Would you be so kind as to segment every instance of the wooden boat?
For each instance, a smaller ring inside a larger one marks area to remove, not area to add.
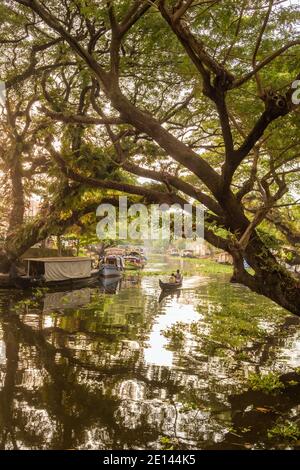
[[[30,258],[24,259],[26,266],[26,275],[20,276],[16,276],[13,280],[15,287],[24,289],[34,287],[58,287],[62,288],[66,287],[71,288],[78,288],[96,284],[98,280],[98,270],[92,270],[92,262],[91,258],[85,257],[49,257],[47,258]]]
[[[164,282],[160,280],[159,281],[160,288],[163,290],[171,290],[176,289],[182,286],[182,278],[180,282],[171,283],[167,282]]]
[[[101,260],[99,268],[99,275],[105,277],[120,277],[122,274],[124,270],[124,263],[123,258],[122,256],[114,255],[108,255],[110,256],[106,256]]]

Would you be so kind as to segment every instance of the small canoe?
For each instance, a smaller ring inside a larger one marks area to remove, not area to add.
[[[169,290],[178,288],[182,286],[182,279],[180,282],[172,283],[164,282],[160,280],[159,279],[159,284],[161,289],[164,290]]]

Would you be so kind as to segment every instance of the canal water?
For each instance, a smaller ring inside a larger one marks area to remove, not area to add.
[[[300,320],[269,301],[238,285],[229,283],[230,274],[203,268],[200,262],[164,258],[149,263],[143,276],[128,273],[121,282],[67,292],[36,290],[25,294],[18,291],[0,291],[0,449],[245,449],[300,448]],[[182,290],[161,297],[156,273],[174,270],[178,265],[185,274]]]

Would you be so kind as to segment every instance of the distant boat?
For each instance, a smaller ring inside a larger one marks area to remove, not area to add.
[[[98,280],[98,270],[92,270],[92,259],[87,257],[49,257],[47,258],[28,258],[24,260],[26,264],[26,274],[21,276],[16,276],[13,280],[16,287],[19,288],[42,287],[68,287],[75,288],[87,286],[96,283]]]
[[[122,256],[114,255],[108,255],[103,258],[100,263],[99,270],[99,275],[105,277],[117,277],[121,276],[124,270],[124,261]]]
[[[196,258],[196,257],[193,250],[184,250],[182,254],[182,257],[189,258]]]
[[[164,282],[160,280],[159,281],[160,288],[163,290],[171,290],[176,289],[182,286],[182,278],[180,282],[171,283],[169,282]]]
[[[177,257],[181,256],[180,255],[179,251],[175,250],[173,250],[170,252],[170,256]]]
[[[221,252],[217,257],[217,261],[219,264],[232,265],[233,265],[233,259],[231,255],[229,253],[225,252]]]
[[[110,256],[112,255],[119,256],[123,257],[126,253],[126,252],[125,248],[115,247],[110,247],[105,249],[105,256]]]
[[[125,263],[125,268],[128,269],[143,269],[145,266],[146,262],[146,258],[138,252],[133,251],[124,257]]]

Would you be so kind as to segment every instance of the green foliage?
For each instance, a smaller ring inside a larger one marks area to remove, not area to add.
[[[297,441],[300,437],[300,429],[298,425],[297,424],[287,420],[288,421],[286,421],[282,423],[277,423],[275,426],[268,430],[268,436],[271,440],[272,439],[291,441]]]
[[[12,309],[13,310],[17,313],[23,313],[27,308],[31,308],[31,309],[40,307],[39,306],[39,301],[33,298],[29,298],[31,299],[26,299],[18,301],[14,306]]]
[[[192,346],[192,351],[188,352],[188,356],[197,358],[197,354],[220,357],[231,362],[242,361],[251,362],[251,349],[253,345],[263,343],[268,336],[285,317],[286,313],[267,300],[263,301],[262,297],[256,295],[241,287],[229,288],[226,284],[226,279],[220,275],[214,275],[213,280],[199,288],[199,302],[198,309],[200,319],[189,324],[182,321],[177,323],[165,331],[164,335],[169,338],[169,347],[177,351],[184,358],[186,354],[185,346],[187,337]]]
[[[276,394],[280,392],[284,388],[284,384],[280,380],[278,374],[272,373],[271,373],[260,375],[262,374],[249,374],[249,386],[252,390],[257,391],[261,391],[268,394]]]
[[[173,349],[182,346],[185,338],[184,333],[185,324],[180,322],[178,322],[174,325],[173,325],[169,328],[165,329],[162,333],[166,338],[170,339],[170,342],[168,346],[172,348]]]
[[[224,122],[229,114],[234,149],[241,147],[246,136],[260,136],[260,132],[251,132],[261,121],[260,117],[265,108],[262,93],[275,90],[285,93],[295,77],[295,64],[299,58],[299,46],[293,47],[261,69],[259,74],[239,87],[229,86],[225,94],[229,112],[221,112],[203,90],[203,78],[185,48],[161,13],[155,2],[149,2],[147,11],[130,19],[131,8],[140,3],[127,0],[104,2],[93,0],[77,0],[65,2],[51,0],[46,4],[50,14],[59,19],[73,39],[59,38],[60,33],[51,31],[51,25],[46,27],[50,37],[59,37],[45,47],[44,20],[38,29],[32,22],[31,2],[26,6],[8,2],[0,7],[3,29],[1,33],[2,54],[0,73],[2,80],[16,79],[17,84],[10,96],[10,107],[18,110],[14,131],[9,134],[6,120],[1,121],[6,141],[0,147],[6,150],[7,140],[15,146],[21,166],[26,203],[32,194],[38,194],[47,206],[55,208],[55,217],[51,217],[38,229],[31,223],[11,247],[16,248],[22,239],[33,242],[50,234],[61,234],[70,226],[75,209],[82,208],[87,202],[86,189],[96,183],[86,178],[97,178],[98,184],[129,181],[148,192],[147,203],[154,190],[163,193],[180,192],[167,181],[152,183],[140,180],[125,167],[128,162],[140,168],[154,169],[161,175],[168,172],[205,194],[216,195],[220,190],[206,185],[202,179],[170,156],[169,139],[159,129],[160,124],[176,138],[197,154],[218,174],[225,160]],[[194,2],[181,19],[190,31],[203,54],[207,53],[238,80],[249,73],[254,60],[254,45],[258,44],[256,62],[260,63],[298,36],[298,6],[283,1],[274,7],[262,31],[267,8],[263,0],[237,2],[232,0],[219,2]],[[268,194],[275,194],[283,171],[289,170],[284,181],[290,193],[282,198],[283,203],[292,203],[299,188],[299,178],[295,178],[297,168],[299,116],[291,112],[282,119],[273,121],[255,149],[260,153],[253,187],[241,202],[241,211],[251,218]],[[246,345],[246,337],[261,336],[258,325],[251,327],[250,322],[239,314],[238,306],[224,307],[221,313],[216,313],[214,330],[220,341],[235,350]],[[236,193],[253,175],[254,148],[244,157],[233,177],[231,190]],[[72,233],[79,233],[83,245],[96,239],[92,234],[96,223],[91,216],[84,217],[80,214],[73,219]],[[277,231],[272,232],[264,221],[257,230],[264,246],[256,256],[263,258],[271,248],[278,250],[282,240]],[[229,222],[214,216],[214,222],[206,223],[211,232],[221,238],[237,237],[237,232],[229,234]],[[48,155],[45,141],[50,135],[71,172]],[[134,19],[120,43],[120,51],[115,50],[114,22],[124,26]],[[229,272],[230,268],[203,264],[203,273]],[[45,115],[43,105],[65,115],[62,121],[56,116],[52,119]],[[9,172],[9,158],[1,156],[0,174]],[[225,73],[214,73],[215,66],[211,68],[211,84],[216,84]],[[114,118],[110,126],[98,123],[103,113]],[[283,274],[283,269],[265,262],[265,270]],[[114,89],[109,87],[112,68],[119,76]],[[164,2],[171,13],[178,2],[171,0]],[[153,117],[153,126],[145,125],[144,118],[147,114]],[[232,324],[225,327],[222,315],[232,317]],[[78,119],[88,115],[93,121],[78,124]],[[24,103],[32,99],[34,104],[30,110],[24,109]],[[45,162],[39,165],[37,155],[45,156]],[[107,195],[107,191],[98,191],[98,198]],[[86,48],[92,61],[81,50],[81,46]],[[137,114],[133,121],[131,114],[135,106]],[[15,138],[16,132],[23,130],[22,137]],[[117,101],[115,90],[123,94]],[[125,112],[119,110],[125,101]],[[5,204],[1,204],[0,210],[6,211]],[[259,78],[262,87],[256,86]],[[238,331],[244,340],[239,340]]]
[[[270,229],[268,229],[268,231],[262,227],[258,227],[257,231],[261,239],[264,243],[266,247],[273,250],[277,250],[281,247],[282,243],[280,239],[274,234],[270,233]]]
[[[174,450],[174,446],[173,439],[166,436],[164,436],[160,438],[161,449],[164,450]]]
[[[186,413],[190,411],[197,411],[199,409],[199,405],[196,403],[191,401],[189,402],[185,402],[181,408],[180,409],[180,413]]]

